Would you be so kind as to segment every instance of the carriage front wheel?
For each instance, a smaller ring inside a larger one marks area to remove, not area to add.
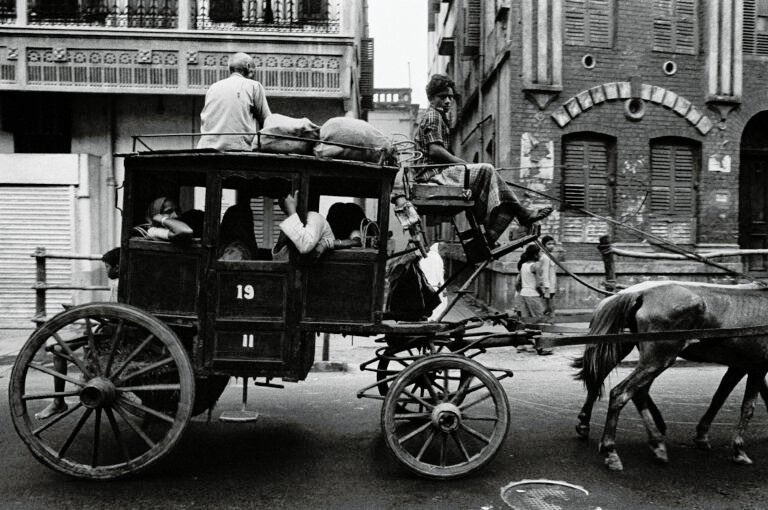
[[[474,360],[454,354],[439,354],[413,362],[393,383],[383,403],[381,419],[385,442],[396,459],[411,471],[426,477],[438,479],[450,479],[468,474],[482,467],[492,460],[506,437],[509,423],[509,406],[507,397],[499,381],[490,371]]]
[[[161,321],[132,306],[115,303],[95,303],[75,307],[54,317],[33,333],[21,350],[12,370],[9,393],[12,420],[18,433],[37,459],[49,467],[66,474],[87,479],[112,479],[145,469],[168,454],[179,440],[191,417],[194,398],[194,374],[187,354],[174,332]]]

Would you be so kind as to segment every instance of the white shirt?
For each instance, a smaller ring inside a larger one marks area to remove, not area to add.
[[[335,237],[330,226],[324,217],[316,212],[311,211],[307,213],[307,221],[305,226],[301,221],[297,213],[290,216],[280,223],[280,229],[293,243],[301,254],[305,254],[309,253],[321,242],[325,244],[327,248],[332,249]]]
[[[233,73],[227,78],[219,81],[211,85],[206,94],[204,107],[201,113],[201,133],[248,133],[241,135],[217,135],[201,136],[196,148],[211,148],[221,150],[251,150],[251,144],[255,134],[270,113],[264,88],[259,82],[246,78],[238,73]]]
[[[520,273],[522,286],[520,293],[521,296],[539,296],[538,292],[536,288],[539,282],[539,278],[537,274],[537,261],[531,261],[523,264],[520,269]]]

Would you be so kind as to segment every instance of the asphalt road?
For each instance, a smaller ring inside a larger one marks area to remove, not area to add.
[[[8,365],[0,366],[0,453],[3,467],[0,479],[0,508],[165,509],[187,508],[352,509],[438,508],[443,509],[509,509],[500,492],[507,484],[525,479],[546,479],[570,482],[584,487],[590,494],[572,506],[554,502],[538,508],[660,509],[669,508],[768,508],[768,417],[761,403],[747,433],[747,450],[756,464],[746,468],[729,462],[729,437],[738,415],[742,385],[727,403],[712,430],[712,451],[695,450],[691,440],[696,421],[702,414],[724,370],[716,367],[692,366],[673,368],[660,378],[651,392],[668,422],[669,465],[655,464],[645,444],[645,432],[633,407],[628,406],[622,416],[617,443],[626,470],[608,473],[596,451],[606,402],[596,406],[590,441],[577,440],[573,426],[584,395],[566,362],[573,350],[547,357],[516,353],[513,349],[498,349],[487,355],[486,364],[512,368],[516,375],[503,383],[509,398],[512,415],[509,436],[494,460],[478,473],[460,480],[438,482],[417,478],[398,465],[389,455],[380,434],[380,401],[356,399],[356,390],[373,381],[371,373],[311,373],[307,381],[277,389],[254,388],[249,407],[262,413],[258,422],[246,424],[194,421],[171,456],[149,471],[127,480],[97,483],[74,480],[50,471],[32,457],[11,426],[7,408]],[[215,412],[239,408],[240,388],[228,387]],[[361,346],[352,357],[362,359],[372,352],[372,347]],[[611,379],[614,383],[631,369],[623,368]]]

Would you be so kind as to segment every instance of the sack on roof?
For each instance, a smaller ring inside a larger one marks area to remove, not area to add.
[[[297,137],[314,140],[318,139],[320,127],[312,122],[307,118],[294,118],[279,114],[271,114],[265,120],[259,136],[254,137],[252,149],[261,152],[285,154],[311,154],[314,141],[296,140],[281,138],[282,136]]]
[[[315,145],[314,154],[319,157],[374,162],[379,162],[382,152],[390,152],[392,147],[391,141],[381,132],[370,124],[362,120],[345,117],[336,117],[328,120],[320,129],[320,142]],[[335,144],[353,145],[357,147],[346,147],[342,145],[333,145]]]

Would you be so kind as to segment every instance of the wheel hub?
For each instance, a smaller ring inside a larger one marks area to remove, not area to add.
[[[116,399],[117,393],[114,384],[109,380],[103,377],[97,377],[90,380],[83,389],[80,395],[80,400],[84,406],[89,408],[106,407],[111,405]]]
[[[434,408],[432,412],[431,419],[434,426],[446,433],[454,432],[458,429],[461,423],[461,412],[456,405],[449,403],[441,403]]]

